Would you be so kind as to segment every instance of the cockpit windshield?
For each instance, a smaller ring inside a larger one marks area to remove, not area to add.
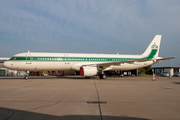
[[[19,60],[19,57],[11,57],[10,60]]]

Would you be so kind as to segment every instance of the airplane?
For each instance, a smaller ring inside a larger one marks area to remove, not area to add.
[[[25,79],[29,79],[29,71],[63,71],[66,73],[74,73],[75,71],[79,71],[80,75],[87,78],[97,75],[99,75],[100,80],[101,79],[106,79],[106,74],[104,74],[105,71],[116,70],[131,70],[140,68],[155,64],[164,60],[173,59],[177,57],[172,57],[166,58],[158,57],[160,46],[161,39],[161,35],[156,35],[143,54],[139,55],[133,55],[111,54],[96,54],[74,53],[47,53],[33,52],[29,52],[17,54],[12,57],[3,64],[5,68],[20,71],[27,71],[27,76],[26,74]]]

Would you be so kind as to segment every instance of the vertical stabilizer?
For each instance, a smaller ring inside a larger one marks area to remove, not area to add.
[[[147,59],[157,58],[159,53],[161,39],[161,35],[156,35],[152,41],[149,45],[145,52],[142,54],[143,56],[147,57]]]

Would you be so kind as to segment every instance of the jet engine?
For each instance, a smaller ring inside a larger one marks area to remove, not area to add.
[[[97,73],[98,72],[97,67],[87,66],[83,66],[81,67],[80,68],[79,73],[81,74],[79,75],[86,77],[95,76]]]

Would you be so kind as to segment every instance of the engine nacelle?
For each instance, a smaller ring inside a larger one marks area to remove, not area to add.
[[[94,76],[96,75],[98,71],[97,68],[98,67],[86,66],[82,66],[79,71],[80,75],[83,76],[87,77]]]

